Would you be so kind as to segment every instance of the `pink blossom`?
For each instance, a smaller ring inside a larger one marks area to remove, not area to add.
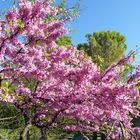
[[[130,56],[122,59],[117,63],[113,65],[102,74],[94,63],[89,59],[84,57],[84,52],[78,51],[76,47],[70,46],[65,47],[63,46],[57,46],[54,42],[68,31],[64,28],[65,24],[64,20],[49,21],[47,24],[45,20],[46,16],[55,15],[57,12],[56,7],[49,6],[50,0],[47,4],[43,1],[30,2],[26,0],[20,0],[19,6],[16,12],[9,11],[7,14],[7,19],[4,21],[5,25],[2,25],[2,20],[0,23],[1,30],[0,31],[0,46],[1,76],[9,85],[8,89],[13,93],[9,95],[9,91],[5,89],[0,88],[0,101],[3,102],[11,103],[21,110],[24,114],[28,115],[28,112],[31,107],[35,106],[37,107],[31,116],[32,123],[38,127],[56,126],[58,119],[62,120],[61,125],[66,129],[77,131],[101,131],[108,130],[106,134],[107,135],[113,138],[118,139],[119,136],[123,137],[131,138],[131,134],[135,134],[136,129],[131,126],[132,118],[130,114],[135,116],[139,116],[138,104],[136,104],[139,97],[139,91],[137,87],[137,82],[140,77],[139,66],[136,68],[136,72],[132,74],[127,82],[121,82],[120,77],[120,72],[123,70],[125,62],[129,61]],[[15,19],[19,20],[23,26],[19,28],[19,25],[12,26],[9,21]],[[62,122],[64,117],[74,120],[79,123],[69,124]],[[7,36],[5,27],[9,27],[11,32]],[[26,38],[26,41],[22,41],[19,37]],[[125,129],[123,136],[121,128]],[[41,120],[47,117],[46,122]]]

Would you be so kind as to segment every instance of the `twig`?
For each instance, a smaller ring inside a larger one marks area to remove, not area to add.
[[[16,118],[16,116],[12,116],[14,117],[2,118],[0,118],[0,121],[10,120]]]

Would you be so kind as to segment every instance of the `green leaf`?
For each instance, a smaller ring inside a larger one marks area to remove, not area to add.
[[[6,98],[6,95],[3,94],[1,95],[3,100],[7,99]]]
[[[21,30],[22,29],[25,27],[23,22],[22,22],[20,18],[19,20],[18,18],[17,23]]]
[[[9,38],[10,34],[11,31],[9,27],[6,28],[6,33]]]
[[[2,85],[1,86],[5,88],[8,88],[8,84],[9,86],[8,82],[7,82],[3,80],[2,83]]]

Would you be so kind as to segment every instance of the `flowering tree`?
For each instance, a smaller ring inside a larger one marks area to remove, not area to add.
[[[35,125],[36,127],[40,128],[43,140],[47,139],[46,133],[48,129],[59,126],[63,126],[64,129],[84,132],[85,131],[101,131],[110,137],[118,139],[136,139],[136,134],[137,128],[132,128],[131,119],[132,121],[132,116],[139,116],[137,101],[139,97],[139,92],[137,88],[137,80],[140,75],[140,68],[138,66],[135,74],[131,75],[127,83],[122,83],[120,80],[120,73],[123,69],[123,64],[131,59],[131,55],[108,68],[104,74],[99,72],[95,64],[92,63],[92,60],[85,58],[83,52],[71,46],[65,47],[58,47],[55,43],[56,40],[68,31],[64,27],[65,24],[70,18],[60,19],[50,21],[46,20],[46,17],[57,15],[57,9],[49,5],[51,1],[39,0],[35,2],[31,2],[27,0],[20,0],[18,8],[10,10],[6,13],[5,19],[0,21],[0,57],[1,65],[0,70],[1,78],[0,101],[3,103],[11,104],[15,106],[20,110],[26,121],[26,125],[24,129],[21,133],[21,139],[26,139],[26,133],[31,125]],[[71,119],[72,123],[65,122],[65,118]]]

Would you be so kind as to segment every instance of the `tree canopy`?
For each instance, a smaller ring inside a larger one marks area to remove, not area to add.
[[[124,52],[125,52],[127,48],[126,41],[125,37],[118,32],[112,31],[102,31],[100,32],[95,32],[92,34],[88,34],[86,35],[88,43],[82,43],[78,44],[78,49],[80,50],[84,50],[84,51],[86,55],[91,57],[94,63],[98,65],[100,67],[101,71],[104,71],[110,66],[114,63],[116,63],[120,58],[124,57]]]

